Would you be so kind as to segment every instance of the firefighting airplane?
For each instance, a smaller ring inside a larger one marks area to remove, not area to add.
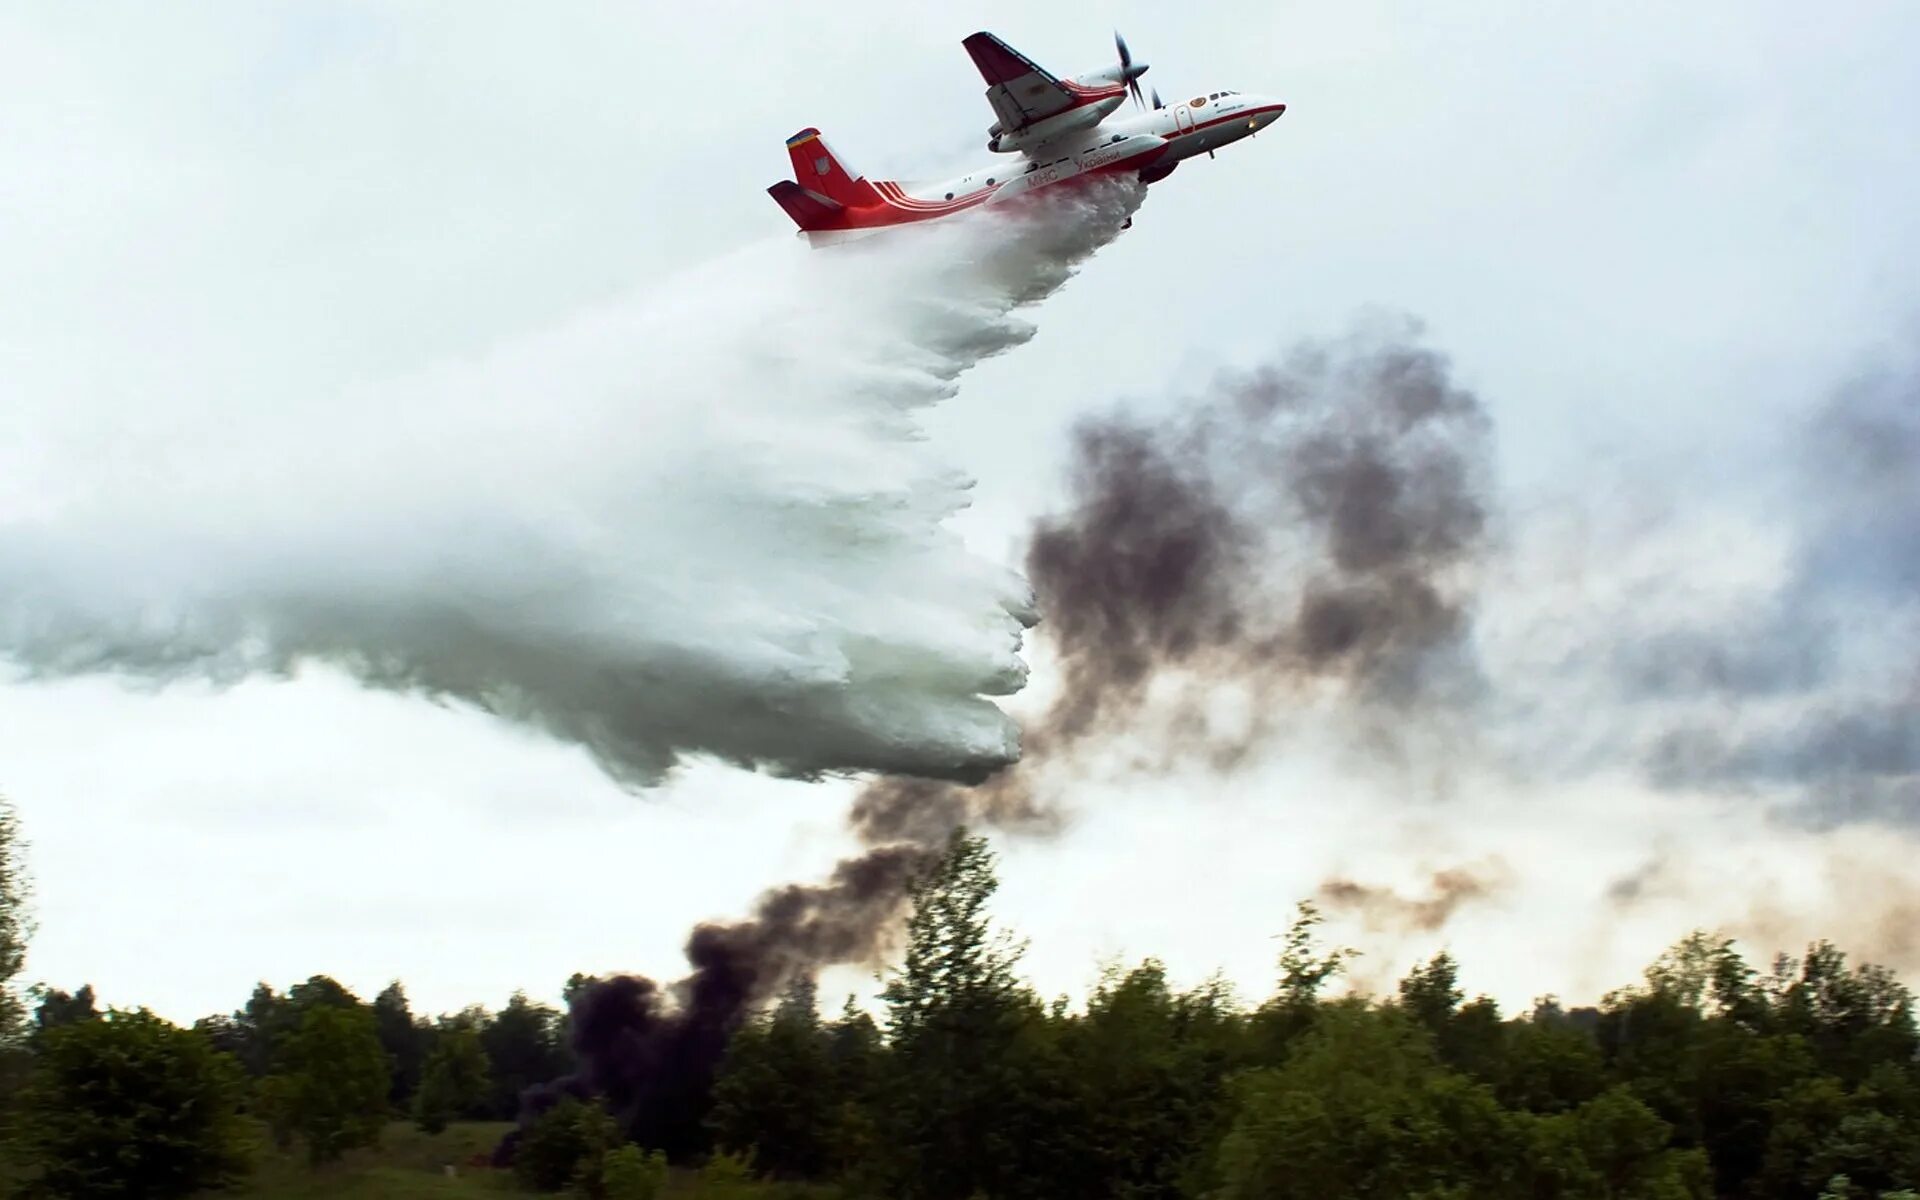
[[[860,237],[891,227],[941,218],[984,204],[995,204],[1070,180],[1126,172],[1151,185],[1172,173],[1181,161],[1257,133],[1284,113],[1287,105],[1267,97],[1228,90],[1208,91],[1167,109],[1155,89],[1150,109],[1142,99],[1138,80],[1149,64],[1133,60],[1123,39],[1116,33],[1117,64],[1078,76],[1059,79],[990,33],[977,32],[962,42],[988,84],[985,94],[998,119],[988,131],[988,150],[1018,156],[943,182],[868,181],[831,150],[817,129],[806,128],[787,140],[796,180],[778,182],[767,189],[814,246]],[[1130,93],[1139,111],[1110,119]]]

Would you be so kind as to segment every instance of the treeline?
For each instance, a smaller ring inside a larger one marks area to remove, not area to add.
[[[328,1008],[343,1013],[358,1031],[358,1050],[381,1066],[382,1093],[393,1112],[413,1116],[430,1129],[453,1120],[512,1120],[518,1115],[521,1092],[565,1074],[572,1067],[566,1016],[517,992],[497,1013],[477,1006],[432,1018],[414,1015],[400,981],[392,982],[367,1005],[330,977],[315,976],[281,994],[265,983],[258,984],[243,1008],[231,1014],[203,1018],[193,1025],[217,1048],[234,1056],[251,1078],[268,1082],[301,1074],[302,1041],[312,1033],[314,1011]],[[578,974],[566,984],[566,999],[586,982]]]
[[[33,1056],[94,1041],[123,1054],[157,1053],[171,1032],[190,1034],[228,1069],[243,1109],[263,1122],[280,1149],[300,1143],[316,1165],[377,1140],[381,1128],[392,1119],[407,1118],[434,1134],[455,1120],[510,1121],[519,1115],[521,1094],[572,1070],[566,1016],[517,992],[497,1013],[476,1006],[430,1019],[413,1014],[401,983],[393,982],[368,1004],[332,978],[319,974],[281,993],[261,982],[241,1010],[199,1020],[182,1032],[147,1014],[117,1034],[107,1026],[127,1023],[128,1013],[101,1013],[91,986],[72,992],[40,988],[24,1044]],[[587,981],[577,975],[566,985],[569,996]]]
[[[1043,1001],[1019,976],[1020,947],[989,917],[995,862],[985,842],[957,834],[943,861],[916,886],[904,952],[871,1013],[853,1000],[826,1017],[805,977],[732,1035],[717,1073],[682,1094],[705,1144],[674,1148],[720,1194],[779,1193],[898,1200],[1129,1198],[1441,1200],[1844,1200],[1905,1196],[1920,1183],[1920,1049],[1910,992],[1885,968],[1855,964],[1826,942],[1757,970],[1727,940],[1694,934],[1594,1007],[1565,1008],[1548,998],[1515,1015],[1461,991],[1455,962],[1444,953],[1414,968],[1384,999],[1331,996],[1351,952],[1322,944],[1317,912],[1303,904],[1285,937],[1272,995],[1244,1005],[1219,978],[1183,991],[1155,960],[1105,973],[1084,1005]],[[177,1196],[244,1175],[252,1128],[320,1163],[379,1137],[383,1124],[403,1115],[431,1131],[455,1120],[514,1117],[530,1087],[577,1073],[565,1013],[516,997],[501,1011],[416,1017],[397,983],[368,1004],[320,975],[280,993],[263,985],[240,1010],[181,1029],[143,1012],[98,1013],[90,993],[44,992],[18,1040],[27,1080],[10,1099],[10,1133],[24,1182],[48,1196]],[[520,1187],[620,1199],[658,1195],[668,1166],[654,1148],[630,1145],[630,1117],[591,1097],[545,1087],[546,1106],[507,1143]],[[594,981],[575,976],[568,999]]]
[[[1758,972],[1725,940],[1694,934],[1653,963],[1640,984],[1610,994],[1597,1007],[1565,1009],[1549,998],[1511,1017],[1485,996],[1467,1000],[1445,953],[1412,970],[1386,1000],[1324,997],[1349,953],[1317,945],[1317,913],[1304,904],[1285,941],[1275,993],[1256,1007],[1241,1006],[1221,980],[1177,991],[1156,961],[1105,975],[1082,1011],[1043,1001],[1016,979],[1017,950],[994,930],[984,911],[995,880],[985,844],[963,838],[917,894],[903,966],[885,989],[885,1028],[854,1008],[824,1022],[804,981],[734,1038],[716,1085],[709,1122],[715,1141],[773,1177],[841,1181],[850,1195],[959,1200],[968,1197],[1213,1197],[1222,1200],[1635,1198],[1885,1196],[1920,1185],[1920,1051],[1910,993],[1885,968],[1857,965],[1825,942]]]

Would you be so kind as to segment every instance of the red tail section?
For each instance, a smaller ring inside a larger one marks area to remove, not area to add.
[[[797,184],[778,184],[768,190],[804,231],[840,223],[839,212],[845,208],[873,206],[883,202],[877,190],[862,176],[850,169],[830,148],[817,129],[807,128],[789,138],[787,143]]]
[[[839,225],[843,206],[830,198],[804,188],[792,181],[782,181],[768,188],[770,194],[803,231],[822,231]]]

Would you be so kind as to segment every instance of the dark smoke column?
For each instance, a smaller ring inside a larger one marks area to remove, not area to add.
[[[848,824],[868,850],[842,862],[824,884],[783,886],[765,894],[745,921],[698,926],[687,942],[690,975],[667,988],[637,976],[598,981],[573,1002],[574,1045],[583,1073],[528,1098],[530,1114],[563,1092],[599,1095],[639,1141],[682,1157],[699,1148],[713,1074],[731,1032],[796,974],[877,957],[900,916],[909,883],[961,824],[984,825],[1037,836],[1059,832],[1065,820],[1037,774],[1070,771],[1078,753],[1123,742],[1146,768],[1196,764],[1227,771],[1252,758],[1290,701],[1317,689],[1359,709],[1385,709],[1411,720],[1461,673],[1469,570],[1483,546],[1489,425],[1476,399],[1451,385],[1444,358],[1416,344],[1411,324],[1367,329],[1332,344],[1300,346],[1274,367],[1221,379],[1198,401],[1159,419],[1119,413],[1084,421],[1075,434],[1070,504],[1035,524],[1026,564],[1063,685],[1057,699],[1024,729],[1024,761],[975,787],[898,776],[874,781],[855,801]],[[1207,701],[1219,689],[1238,689],[1267,717],[1225,732],[1209,725]]]
[[[1445,357],[1418,344],[1412,321],[1367,325],[1337,342],[1299,345],[1274,366],[1218,379],[1201,398],[1158,418],[1118,412],[1084,420],[1075,430],[1069,505],[1035,524],[1026,561],[1046,640],[1063,679],[1057,699],[1023,729],[1023,761],[976,789],[923,780],[881,779],[857,800],[851,821],[868,841],[936,841],[958,822],[985,823],[1023,832],[1054,831],[1062,820],[1038,776],[1070,770],[1075,752],[1124,746],[1136,770],[1194,765],[1229,771],[1266,748],[1270,737],[1306,699],[1332,699],[1377,727],[1416,721],[1470,693],[1478,676],[1466,648],[1473,568],[1486,549],[1492,426],[1477,398],[1452,384]],[[1224,728],[1209,711],[1221,694],[1243,699],[1251,719]]]

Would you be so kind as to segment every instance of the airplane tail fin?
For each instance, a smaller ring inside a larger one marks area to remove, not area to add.
[[[787,142],[796,180],[802,188],[821,194],[841,206],[864,206],[880,203],[877,189],[833,152],[817,129],[809,127],[792,136]]]

